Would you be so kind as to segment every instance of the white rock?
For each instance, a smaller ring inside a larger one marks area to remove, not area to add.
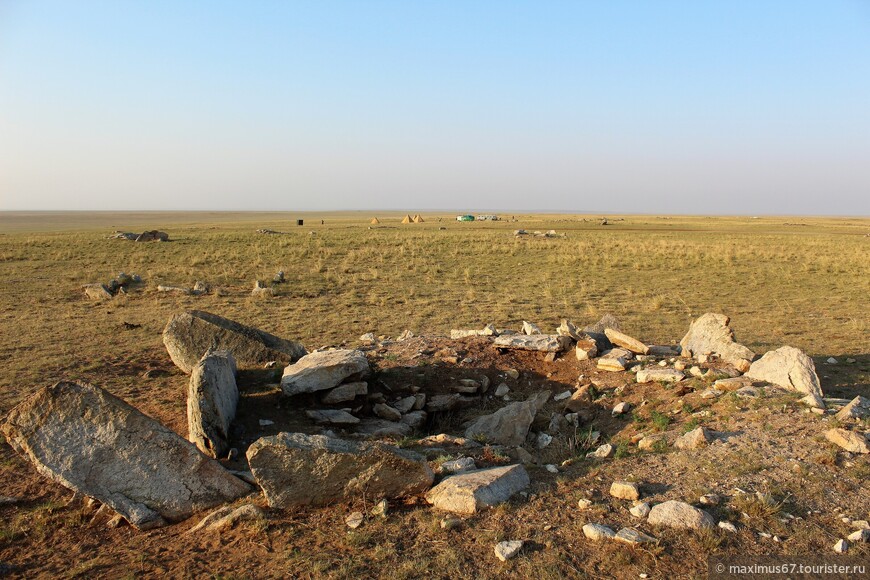
[[[536,442],[538,449],[543,449],[550,445],[554,437],[544,432],[538,434]]]
[[[455,513],[472,514],[485,508],[506,501],[516,493],[526,488],[530,482],[528,475],[521,464],[471,471],[449,477],[428,491],[425,495],[426,500],[437,508]]]
[[[870,542],[870,529],[859,529],[848,536],[847,539],[854,542]]]
[[[476,465],[474,459],[470,457],[463,457],[447,461],[441,464],[441,469],[442,473],[458,473],[476,469]]]
[[[348,527],[352,529],[356,529],[363,523],[364,517],[364,513],[356,511],[352,513],[346,518],[345,522]]]
[[[837,553],[845,553],[848,551],[849,545],[847,541],[843,539],[839,539],[836,543],[832,549]]]
[[[711,528],[716,525],[715,520],[706,512],[681,501],[670,500],[653,506],[648,517],[648,524],[656,526],[660,525],[680,529],[694,529]]]
[[[509,393],[510,389],[508,385],[504,383],[499,384],[496,389],[494,393],[495,397],[501,397]]]
[[[516,556],[523,547],[523,541],[517,540],[512,541],[502,541],[497,544],[494,549],[496,555],[499,560],[503,562]]]
[[[612,410],[612,416],[617,416],[626,413],[631,410],[631,404],[628,402],[619,402]]]
[[[803,393],[809,395],[815,407],[824,408],[823,394],[812,359],[796,348],[785,346],[767,353],[758,360],[752,363],[746,375],[750,378],[771,383],[787,389]]]
[[[586,458],[603,459],[612,457],[615,453],[615,447],[610,444],[603,444],[594,451],[586,454]]]
[[[570,390],[569,390],[558,394],[554,396],[553,400],[556,401],[561,401],[567,399],[571,397],[572,393]]]
[[[593,503],[590,499],[581,498],[578,502],[578,508],[582,510],[585,510],[591,507]]]
[[[364,353],[357,350],[334,350],[315,352],[304,356],[295,363],[286,367],[281,382],[281,387],[285,395],[289,396],[329,389],[337,386],[350,377],[355,375],[362,376],[369,372],[369,364]]]
[[[588,523],[583,526],[582,530],[586,538],[595,541],[600,541],[614,538],[616,534],[612,528],[601,524],[593,523]]]
[[[729,532],[736,533],[738,528],[733,523],[726,521],[721,521],[718,523],[718,527],[724,530]]]
[[[611,496],[621,499],[634,500],[638,500],[640,497],[639,487],[636,483],[623,481],[614,481],[611,486],[609,492]]]
[[[647,517],[651,509],[648,502],[642,502],[635,505],[629,509],[630,514],[635,517],[640,518]]]

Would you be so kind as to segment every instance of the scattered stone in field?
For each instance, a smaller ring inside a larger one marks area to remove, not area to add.
[[[619,331],[612,328],[606,328],[604,332],[606,336],[611,343],[624,348],[632,352],[645,355],[649,353],[649,347],[643,343]]]
[[[358,497],[362,494],[376,497],[391,498],[415,495],[428,489],[434,479],[434,475],[423,457],[415,453],[376,442],[354,442],[318,435],[307,435],[300,433],[281,433],[275,436],[264,437],[254,442],[247,451],[247,458],[254,476],[262,489],[270,507],[287,507],[312,504],[319,505]]]
[[[475,402],[477,399],[469,397],[465,397],[455,393],[447,395],[437,395],[430,397],[426,404],[426,410],[430,412],[440,412],[452,410],[458,408],[467,406]]]
[[[656,542],[656,539],[633,528],[621,528],[616,534],[613,539],[627,544],[633,545]]]
[[[446,517],[448,518],[443,518],[440,522],[441,529],[449,531],[460,528],[463,524],[462,519]]]
[[[515,369],[508,369],[505,373],[508,377],[516,381],[519,377],[519,371]]]
[[[534,335],[514,335],[500,336],[496,338],[493,343],[494,346],[501,349],[510,349],[527,350],[543,352],[561,352],[567,350],[571,344],[571,338],[554,335],[549,335],[538,334]]]
[[[498,336],[499,333],[493,324],[489,324],[480,330],[451,330],[450,335],[451,339],[458,339],[477,336]]]
[[[610,444],[603,444],[594,451],[586,454],[586,458],[601,459],[608,458],[612,457],[615,453],[615,447]]]
[[[527,451],[522,447],[514,447],[514,453],[513,457],[518,461],[526,465],[530,465],[535,463],[535,458]]]
[[[286,282],[285,278],[285,274],[283,270],[280,270],[274,275],[272,280],[273,284],[282,284]]]
[[[235,377],[236,365],[232,355],[226,351],[212,351],[207,353],[191,372],[187,396],[188,440],[195,444],[205,454],[214,458],[222,457],[228,449],[229,431],[230,424],[235,418],[239,395]]]
[[[415,337],[414,333],[410,329],[406,329],[396,338],[397,342],[400,342],[408,340]]]
[[[837,553],[845,553],[848,551],[849,545],[847,541],[843,539],[839,539],[834,545],[833,550]]]
[[[516,493],[526,488],[530,482],[528,475],[522,465],[516,465],[476,470],[448,477],[425,494],[425,499],[439,509],[456,513],[473,514],[487,507],[506,501]]]
[[[624,414],[631,410],[632,406],[630,402],[621,402],[614,406],[610,414],[615,417],[616,416]]]
[[[110,239],[122,239],[131,241],[135,241],[138,236],[139,235],[134,233],[128,232],[117,231],[112,235],[107,238]]]
[[[575,348],[576,359],[582,361],[591,359],[597,356],[599,351],[598,350],[597,342],[585,335],[582,338],[578,339]]]
[[[703,371],[699,368],[701,367],[693,366],[689,368],[689,374],[695,378],[699,378],[703,376]]]
[[[812,359],[796,348],[786,346],[765,354],[758,360],[752,363],[746,375],[750,378],[770,383],[781,387],[808,395],[807,402],[816,408],[824,408],[823,393],[814,366]]]
[[[157,291],[163,293],[175,294],[186,295],[191,295],[193,291],[189,288],[176,286],[166,285],[158,285]]]
[[[369,332],[362,335],[358,338],[358,341],[365,344],[370,345],[377,343],[377,338],[373,332]]]
[[[850,452],[855,453],[866,454],[870,453],[870,445],[865,437],[857,433],[841,428],[835,428],[827,431],[824,434],[827,440]]]
[[[833,357],[830,357],[825,361],[829,364],[834,365],[838,364],[838,363],[837,359]]]
[[[481,436],[486,442],[510,446],[519,446],[524,442],[536,414],[545,404],[549,396],[549,392],[544,391],[523,402],[512,403],[491,414],[479,417],[465,430],[465,436],[473,439]]]
[[[399,421],[403,414],[396,409],[388,405],[382,403],[374,405],[373,412],[380,418],[390,421]]]
[[[545,464],[545,469],[549,472],[553,474],[557,474],[559,471],[557,467],[555,465],[551,464],[547,464],[546,466]]]
[[[365,515],[361,512],[357,511],[350,514],[345,520],[346,526],[352,529],[356,529],[360,527],[364,520]]]
[[[523,541],[517,540],[512,541],[502,541],[497,544],[494,549],[496,555],[499,560],[503,562],[516,556],[523,547]]]
[[[649,349],[648,354],[657,357],[671,357],[678,356],[681,351],[680,347],[676,346],[666,345],[647,345]]]
[[[410,434],[412,430],[411,425],[407,423],[390,421],[381,419],[365,418],[359,424],[356,429],[357,434],[366,435],[372,438],[383,438],[388,437],[401,438]]]
[[[371,515],[385,519],[389,512],[389,505],[386,499],[382,499],[371,509]]]
[[[835,416],[835,418],[841,421],[858,420],[870,417],[870,399],[858,395],[841,409]]]
[[[536,441],[536,445],[538,449],[543,449],[550,445],[554,437],[544,432],[538,434]]]
[[[743,376],[733,377],[718,379],[712,384],[713,388],[723,391],[733,391],[746,386],[752,386],[754,383],[753,379]]]
[[[540,328],[535,324],[527,321],[523,321],[522,328],[522,333],[526,335],[538,335],[542,334]]]
[[[714,399],[721,396],[723,392],[719,390],[714,388],[710,388],[703,391],[699,396],[703,399]]]
[[[591,507],[593,503],[590,499],[581,498],[578,502],[578,508],[582,510],[585,510]]]
[[[582,530],[586,538],[595,541],[599,541],[612,539],[616,534],[613,529],[605,525],[594,523],[588,523],[583,526]]]
[[[639,518],[643,518],[647,516],[650,512],[650,508],[649,503],[645,502],[639,502],[629,509],[630,514],[635,517]]]
[[[589,385],[582,385],[572,394],[570,399],[565,403],[565,407],[569,410],[575,413],[582,411],[590,406],[592,402]]]
[[[690,529],[699,530],[705,528],[712,528],[717,524],[710,514],[683,502],[672,500],[652,506],[648,518],[648,524],[655,526],[663,526],[680,529]]]
[[[761,396],[761,391],[757,388],[753,386],[744,386],[735,391],[736,396],[742,398],[757,398]]]
[[[335,404],[354,400],[357,396],[368,395],[368,384],[365,382],[354,382],[342,384],[328,391],[321,401],[325,404]]]
[[[638,371],[636,378],[638,383],[660,382],[665,383],[676,383],[681,381],[685,376],[683,373],[674,369],[643,369]]]
[[[19,502],[20,498],[16,497],[6,496],[0,496],[0,506],[7,505],[13,505]]]
[[[480,444],[472,440],[463,437],[459,437],[444,433],[428,436],[419,440],[418,444],[425,446],[452,445],[460,447],[480,447]]]
[[[368,374],[370,369],[368,361],[364,353],[358,350],[332,350],[315,352],[302,357],[297,362],[286,367],[281,380],[281,388],[285,395],[290,396],[298,394],[330,389],[350,378],[360,378]]]
[[[503,382],[503,383],[499,384],[494,393],[495,397],[501,397],[509,393],[510,389],[507,384]]]
[[[847,538],[848,540],[854,542],[870,542],[870,529],[860,529],[850,534]]]
[[[305,410],[307,416],[319,424],[350,425],[354,425],[359,423],[360,419],[343,410],[331,409],[325,409],[321,410]]]
[[[754,352],[735,341],[733,331],[729,326],[730,318],[721,314],[707,313],[692,322],[688,331],[680,343],[684,356],[693,357],[699,355],[715,354],[725,362],[732,365],[742,372],[746,372],[755,356]]]
[[[192,294],[197,295],[207,294],[210,290],[209,286],[205,282],[197,280],[194,285],[191,292]]]
[[[299,343],[283,339],[270,334],[203,311],[189,311],[172,316],[163,332],[163,342],[173,362],[183,371],[188,374],[208,350],[225,350],[231,352],[239,368],[257,367],[274,360],[284,363],[295,361],[306,354],[305,348]]]
[[[561,401],[569,398],[572,396],[572,392],[569,390],[558,394],[554,396],[553,400],[556,401]]]
[[[737,527],[733,523],[726,521],[721,521],[718,523],[718,527],[726,531],[733,533],[737,533]]]
[[[417,400],[416,396],[410,395],[394,402],[391,406],[400,413],[404,415],[408,413],[413,409],[416,404]]]
[[[674,363],[674,369],[680,371],[682,371],[686,369],[686,362],[682,360],[676,360]]]
[[[251,503],[247,503],[237,507],[227,506],[218,509],[208,515],[197,524],[186,532],[186,534],[194,533],[204,528],[208,531],[212,531],[219,530],[231,527],[238,521],[260,521],[265,520],[265,515],[259,507]]]
[[[89,299],[96,300],[105,300],[110,299],[114,296],[104,284],[95,283],[97,284],[90,284],[83,286],[85,294]]]
[[[68,382],[61,382],[40,390],[10,411],[0,429],[9,444],[33,463],[40,473],[72,490],[99,500],[139,529],[149,529],[189,517],[192,513],[238,498],[251,489],[214,461],[203,456],[194,445],[104,390],[90,385]]]
[[[427,417],[426,411],[420,410],[415,410],[403,415],[399,422],[408,425],[412,429],[417,429],[423,426]]]
[[[623,481],[614,481],[611,486],[609,492],[611,496],[621,499],[634,500],[638,500],[640,497],[639,487],[636,483]]]
[[[458,473],[476,469],[476,467],[474,459],[470,457],[464,457],[443,462],[440,467],[442,473]]]
[[[707,446],[713,438],[709,430],[702,426],[692,430],[677,438],[674,443],[674,447],[684,450],[697,449]]]
[[[626,370],[626,359],[622,357],[605,357],[597,359],[597,369],[613,372],[618,372]]]
[[[870,530],[870,523],[866,520],[853,520],[852,522],[852,526],[858,529],[861,529]]]
[[[644,437],[638,441],[638,448],[643,451],[650,451],[654,450],[659,446],[666,444],[666,438],[662,435],[649,435]]]
[[[704,505],[718,505],[721,500],[720,496],[716,494],[705,494],[699,498],[699,502]]]
[[[274,289],[266,286],[264,282],[257,280],[255,283],[251,293],[255,297],[271,297],[275,295]]]
[[[135,239],[136,242],[149,242],[154,241],[165,242],[169,241],[169,237],[167,233],[162,231],[154,230],[149,230],[151,231],[146,231],[138,235]]]

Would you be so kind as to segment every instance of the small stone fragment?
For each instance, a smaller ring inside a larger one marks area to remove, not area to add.
[[[345,520],[347,526],[352,529],[357,529],[363,522],[364,518],[364,514],[358,511],[350,514]]]
[[[514,541],[507,541],[499,542],[495,547],[495,553],[499,560],[503,562],[516,556],[523,546],[523,541],[516,540]]]
[[[621,499],[632,500],[638,500],[640,497],[639,487],[636,483],[623,481],[614,481],[611,486],[609,492],[611,496]]]
[[[582,530],[586,538],[595,541],[600,541],[614,538],[616,534],[612,528],[601,524],[593,523],[588,523],[583,526]]]

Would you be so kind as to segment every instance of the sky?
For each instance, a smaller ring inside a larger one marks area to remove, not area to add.
[[[759,215],[870,215],[870,0],[580,1],[329,1],[0,0],[0,210],[482,210]]]

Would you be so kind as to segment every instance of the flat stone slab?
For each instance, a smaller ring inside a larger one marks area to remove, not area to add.
[[[227,351],[207,352],[203,358],[192,370],[188,389],[187,404],[188,440],[195,444],[205,454],[215,458],[221,458],[228,450],[229,428],[236,414],[239,394],[235,378],[236,364],[231,354]]]
[[[119,514],[138,529],[149,529],[187,518],[195,512],[231,501],[249,492],[250,487],[175,433],[99,387],[73,382],[60,382],[42,389],[10,411],[0,430],[12,447],[31,462],[41,474],[79,493],[98,500]]]
[[[550,393],[545,391],[537,394],[526,401],[511,403],[491,414],[479,417],[465,430],[465,436],[470,439],[481,437],[488,442],[508,446],[518,446],[523,444],[536,414],[546,402]]]
[[[247,456],[253,475],[262,489],[270,507],[287,507],[305,505],[323,505],[336,501],[362,498],[394,498],[415,495],[427,490],[435,477],[422,455],[377,442],[355,442],[319,435],[307,435],[300,433],[281,433],[275,436],[261,438],[248,447]]]
[[[169,321],[163,332],[163,341],[172,361],[188,375],[208,350],[225,350],[231,352],[239,368],[258,367],[273,360],[285,363],[294,361],[305,355],[307,351],[300,343],[286,340],[265,332],[207,312],[194,310],[175,315]]]
[[[824,434],[827,440],[850,452],[855,453],[866,454],[870,453],[870,445],[864,436],[855,432],[840,428],[835,428],[827,431]]]
[[[870,399],[858,395],[837,412],[835,418],[842,421],[861,419],[870,416]]]
[[[566,336],[537,334],[533,335],[527,335],[518,334],[514,335],[503,335],[498,337],[493,341],[493,345],[498,348],[526,350],[544,352],[562,352],[570,348],[572,342],[571,338]]]
[[[530,482],[528,474],[521,464],[502,467],[476,470],[449,477],[427,492],[425,498],[438,509],[463,514],[473,514],[485,508],[506,501],[516,493],[526,488]]]
[[[671,383],[675,383],[679,382],[685,378],[685,374],[682,372],[675,369],[663,368],[656,368],[652,369],[642,369],[637,372],[636,379],[638,383],[660,382]]]
[[[295,363],[286,367],[281,380],[281,387],[285,395],[289,396],[331,389],[353,376],[363,377],[369,373],[370,369],[368,361],[364,353],[358,350],[332,350],[315,352],[304,356]]]
[[[646,344],[615,329],[611,328],[606,328],[604,332],[607,338],[613,344],[627,349],[632,352],[645,355],[649,353],[649,348]]]
[[[364,381],[342,384],[332,389],[321,399],[324,404],[334,404],[351,401],[358,396],[368,394],[368,384]]]
[[[305,410],[307,416],[319,424],[354,425],[359,423],[360,419],[345,411],[336,409],[325,409],[321,410]]]

